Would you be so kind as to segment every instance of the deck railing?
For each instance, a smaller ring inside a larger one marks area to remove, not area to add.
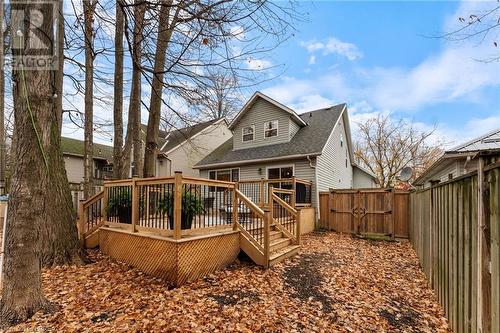
[[[77,225],[81,241],[83,240],[85,235],[90,234],[99,228],[104,220],[104,193],[105,192],[101,191],[88,199],[87,201],[80,203],[80,214]]]
[[[237,183],[240,191],[246,196],[250,198],[261,207],[265,206],[269,204],[269,187],[271,186],[276,189],[290,190],[294,193],[290,195],[288,203],[293,207],[304,207],[311,206],[312,192],[312,182],[294,177],[290,178],[268,179],[241,180]]]
[[[269,202],[271,202],[271,219],[276,227],[281,231],[295,243],[300,244],[300,216],[298,211],[290,205],[290,202],[286,200],[294,195],[292,190],[276,189],[271,186],[269,189]]]
[[[135,232],[148,232],[176,239],[192,235],[205,234],[222,230],[239,230],[269,261],[270,241],[270,228],[274,225],[294,242],[298,242],[300,233],[299,214],[293,206],[297,196],[292,189],[274,188],[272,183],[279,183],[283,187],[284,181],[274,180],[265,191],[268,196],[264,201],[270,204],[260,208],[257,202],[242,191],[238,183],[188,177],[176,172],[174,177],[133,179],[106,181],[103,190],[82,204],[80,209],[83,213],[78,223],[81,239],[85,242],[85,237],[104,225],[125,229]],[[291,184],[298,184],[294,181],[286,180]],[[268,184],[265,180],[259,184]],[[262,186],[259,191],[266,187]]]

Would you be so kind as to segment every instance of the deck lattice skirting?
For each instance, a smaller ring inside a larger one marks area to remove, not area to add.
[[[159,236],[154,236],[141,233],[133,233],[129,231],[103,227],[99,232],[99,241],[100,249],[106,254],[115,259],[131,265],[150,275],[168,280],[178,286],[197,279],[207,274],[227,266],[235,260],[240,250],[239,235],[238,231],[231,231],[179,240],[175,240]]]

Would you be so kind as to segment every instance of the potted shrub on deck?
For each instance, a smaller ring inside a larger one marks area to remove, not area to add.
[[[204,212],[204,208],[202,200],[192,193],[188,191],[184,191],[182,195],[182,201],[181,208],[182,206],[181,217],[181,229],[191,229],[193,220],[195,216]],[[170,192],[165,194],[160,203],[160,209],[167,214],[169,221],[170,230],[174,230],[174,206],[173,193]]]
[[[131,224],[132,204],[132,200],[130,191],[124,191],[110,196],[108,203],[107,210],[108,216],[117,216],[120,223]]]

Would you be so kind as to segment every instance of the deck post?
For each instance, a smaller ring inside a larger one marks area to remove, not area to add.
[[[173,239],[181,239],[181,230],[182,208],[182,171],[175,171],[174,195],[174,222]]]
[[[139,197],[138,190],[136,182],[137,182],[137,178],[135,176],[132,181],[132,212],[131,217],[132,221],[132,232],[137,232],[137,230],[136,226],[139,219]]]
[[[78,228],[80,244],[83,246],[84,246],[85,240],[84,236],[85,232],[84,227],[85,226],[86,214],[84,207],[84,201],[80,201],[79,205],[80,209],[80,213],[78,223]]]
[[[296,184],[297,184],[296,180],[296,176],[292,176],[292,186],[293,192],[291,196],[291,200],[290,204],[294,209],[296,206]]]
[[[107,222],[108,218],[107,213],[107,209],[109,197],[109,192],[108,194],[109,188],[105,185],[104,184],[103,191],[103,198],[102,202],[101,209],[102,222]]]
[[[259,183],[260,201],[260,206],[263,207],[264,205],[265,190],[264,185],[264,181],[262,178]]]
[[[265,264],[265,268],[269,268],[270,252],[270,226],[272,219],[272,207],[270,210],[269,206],[263,209],[264,211],[264,250]]]
[[[232,207],[233,205],[232,218],[233,230],[235,230],[235,232],[238,228],[237,224],[238,220],[239,207],[238,202],[237,191],[238,187],[238,183],[235,183],[233,190],[233,200]]]
[[[301,209],[297,209],[296,218],[296,241],[297,245],[300,245],[301,241],[301,230],[300,226],[301,218]]]

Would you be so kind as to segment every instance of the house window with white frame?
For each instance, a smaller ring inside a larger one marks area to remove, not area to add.
[[[237,182],[239,181],[239,173],[240,169],[238,168],[232,168],[234,169],[229,169],[219,170],[209,171],[209,179],[214,180],[226,181]],[[215,191],[215,187],[210,186],[210,191]],[[225,189],[221,187],[217,189],[219,190],[217,191],[221,191]]]
[[[242,141],[245,142],[249,141],[253,141],[254,139],[255,126],[253,125],[251,126],[249,126],[243,127],[242,132]]]
[[[264,125],[264,132],[265,138],[267,138],[274,137],[278,135],[278,120],[274,120],[272,121],[266,122]]]
[[[282,167],[271,167],[267,169],[267,173],[268,179],[275,179],[292,178],[293,176],[293,166],[284,166]]]

